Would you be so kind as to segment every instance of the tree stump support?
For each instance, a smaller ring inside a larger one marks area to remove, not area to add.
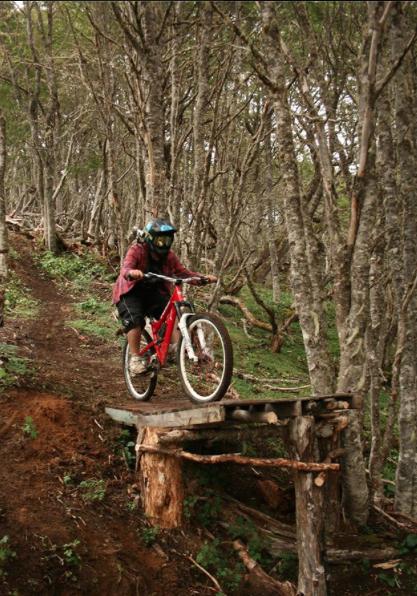
[[[146,516],[152,525],[165,529],[172,529],[182,526],[184,493],[182,469],[182,463],[180,459],[159,453],[154,453],[140,450],[141,443],[154,447],[159,448],[159,438],[163,430],[151,427],[146,427],[138,432],[138,440],[136,447],[140,481],[142,505]]]

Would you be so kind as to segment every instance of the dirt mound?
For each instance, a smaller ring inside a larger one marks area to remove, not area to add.
[[[157,548],[145,533],[150,531],[137,506],[138,495],[134,470],[128,465],[126,446],[128,437],[104,415],[104,404],[127,399],[120,364],[120,348],[115,340],[114,345],[84,336],[67,326],[74,304],[65,288],[60,288],[38,269],[32,258],[34,247],[29,239],[16,234],[11,240],[20,257],[12,262],[13,268],[41,305],[38,317],[28,320],[7,320],[0,340],[18,346],[20,355],[30,357],[35,371],[29,383],[0,395],[0,540],[7,535],[3,548],[4,560],[0,568],[0,594],[101,594],[146,595],[210,593],[202,586],[189,590],[190,580],[189,565],[185,559],[167,555],[162,551],[163,534]]]

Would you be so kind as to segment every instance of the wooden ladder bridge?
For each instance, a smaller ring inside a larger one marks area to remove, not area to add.
[[[341,464],[334,460],[343,459],[343,432],[360,403],[359,397],[351,394],[335,394],[297,398],[258,400],[228,400],[202,405],[197,405],[185,400],[158,401],[105,407],[106,412],[114,421],[137,429],[136,452],[143,510],[151,523],[167,530],[182,526],[184,493],[182,470],[182,460],[189,460],[205,464],[229,462],[240,465],[283,467],[293,469],[296,504],[296,532],[299,567],[298,594],[323,596],[326,592],[325,571],[323,562],[325,553],[323,538],[325,525],[328,534],[336,530],[341,510]],[[219,440],[240,440],[254,432],[269,432],[273,429],[288,448],[291,458],[254,458],[234,454],[202,455],[183,450],[184,443]]]

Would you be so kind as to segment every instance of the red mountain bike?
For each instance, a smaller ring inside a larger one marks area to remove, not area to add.
[[[174,284],[174,290],[164,311],[158,320],[150,320],[151,336],[145,328],[141,335],[140,355],[147,363],[148,371],[140,375],[131,375],[129,370],[130,352],[127,341],[123,350],[123,360],[124,374],[128,390],[131,396],[137,400],[146,401],[150,399],[155,389],[159,370],[166,362],[172,334],[176,323],[180,331],[180,338],[177,346],[176,361],[180,378],[185,392],[195,403],[207,403],[219,400],[224,396],[231,382],[233,367],[233,350],[229,335],[222,321],[216,316],[210,313],[195,313],[194,306],[183,297],[182,285],[201,278],[194,277],[183,279],[173,278],[148,272],[144,278],[157,278]]]

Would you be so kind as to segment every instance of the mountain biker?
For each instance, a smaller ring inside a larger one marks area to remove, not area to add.
[[[170,283],[163,280],[157,281],[144,279],[144,274],[149,272],[182,278],[191,277],[201,277],[201,282],[193,281],[194,286],[204,283],[213,283],[217,281],[217,277],[213,275],[205,275],[188,270],[180,261],[177,256],[171,249],[176,229],[167,219],[154,218],[145,225],[143,241],[132,244],[129,248],[123,261],[120,273],[113,289],[113,302],[116,306],[124,328],[132,357],[129,365],[130,373],[136,375],[145,373],[147,369],[145,362],[139,355],[139,350],[141,334],[145,324],[145,316],[160,317],[170,297]],[[173,342],[178,341],[179,333],[175,328],[173,335]]]

